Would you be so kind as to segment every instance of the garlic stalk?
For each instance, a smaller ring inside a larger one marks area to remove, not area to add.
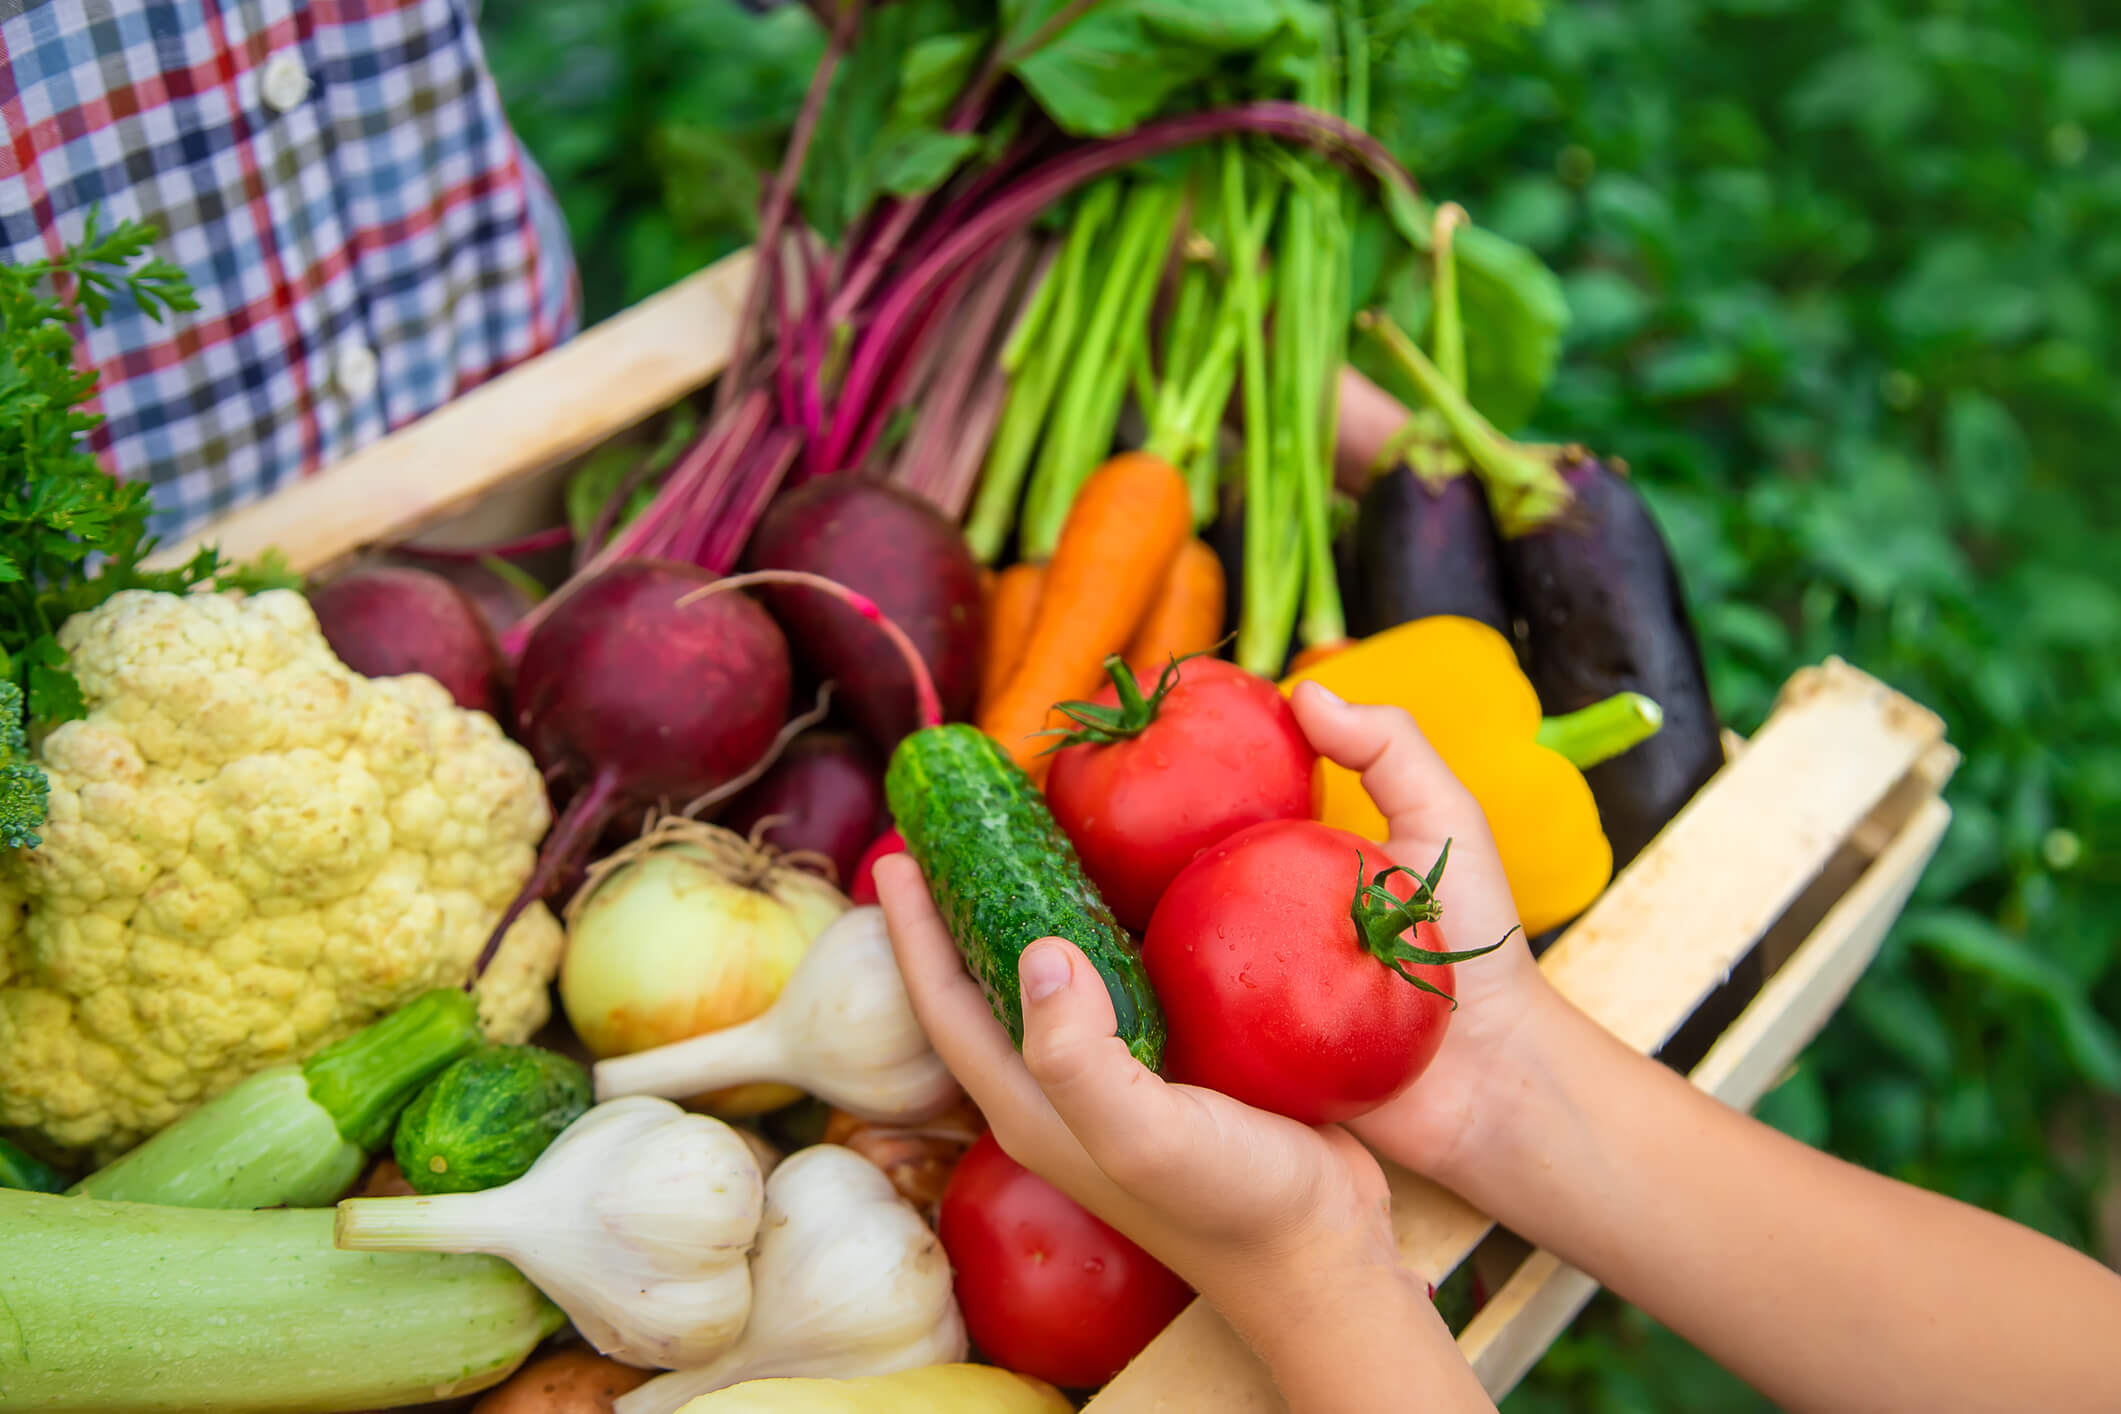
[[[777,1083],[795,1086],[857,1117],[877,1122],[913,1122],[941,1113],[958,1095],[958,1088],[919,1024],[898,971],[881,908],[870,904],[843,913],[817,935],[778,997],[763,1013],[740,1025],[596,1063],[593,1079],[599,1099],[645,1093],[679,1100],[736,1085]]]
[[[764,1187],[755,1153],[731,1126],[657,1098],[635,1097],[597,1105],[561,1133],[519,1179],[494,1189],[454,1195],[349,1199],[338,1205],[334,1242],[342,1249],[487,1253],[508,1260],[562,1310],[598,1352],[638,1367],[691,1369],[721,1356],[744,1329],[753,1297],[747,1257],[764,1209]]]
[[[710,1364],[659,1376],[617,1400],[615,1414],[672,1414],[700,1395],[748,1380],[782,1377],[851,1378],[964,1360],[968,1350],[966,1330],[953,1292],[951,1267],[935,1235],[875,1166],[843,1146],[816,1144],[783,1160],[767,1183],[759,1237],[751,1263],[753,1298],[750,1318],[737,1342]]]

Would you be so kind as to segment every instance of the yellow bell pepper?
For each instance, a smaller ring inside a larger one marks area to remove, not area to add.
[[[773,1378],[748,1381],[699,1397],[682,1406],[678,1414],[1073,1414],[1073,1404],[1051,1386],[1035,1379],[991,1366],[963,1363],[916,1368],[891,1374],[839,1380],[811,1378]]]
[[[1390,628],[1305,666],[1281,683],[1285,694],[1308,677],[1351,702],[1396,705],[1408,710],[1449,768],[1481,804],[1496,842],[1525,933],[1535,936],[1576,916],[1603,891],[1612,874],[1612,851],[1600,825],[1595,799],[1580,769],[1616,755],[1652,734],[1662,719],[1654,703],[1627,693],[1563,717],[1543,721],[1536,694],[1505,637],[1482,622],[1441,615]],[[1386,838],[1385,822],[1353,771],[1320,759],[1320,820],[1377,841]]]

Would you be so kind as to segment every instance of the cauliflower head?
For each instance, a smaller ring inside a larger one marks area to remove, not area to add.
[[[529,874],[551,814],[537,767],[488,715],[459,709],[441,686],[425,676],[365,679],[336,659],[304,597],[286,590],[244,596],[127,591],[68,621],[59,636],[90,706],[86,718],[55,727],[39,748],[51,789],[43,844],[0,861],[0,1124],[106,1161],[262,1067],[299,1061],[433,986],[461,985],[492,926]],[[514,924],[476,990],[482,1026],[494,1040],[523,1041],[544,1024],[563,939],[558,921],[540,904]]]

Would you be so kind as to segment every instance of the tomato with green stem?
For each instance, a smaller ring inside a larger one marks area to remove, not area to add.
[[[1141,945],[1143,965],[1166,1013],[1165,1075],[1310,1124],[1342,1123],[1388,1102],[1419,1080],[1442,1044],[1454,1009],[1454,966],[1501,948],[1503,940],[1467,951],[1447,951],[1436,892],[1449,852],[1447,843],[1426,877],[1387,860],[1366,880],[1379,846],[1350,832],[1306,819],[1252,825],[1201,854],[1172,881],[1155,910]]]
[[[1244,828],[1269,820],[1311,818],[1318,808],[1317,756],[1276,684],[1226,661],[1200,654],[1173,659],[1146,696],[1128,665],[1117,654],[1105,660],[1110,683],[1089,701],[1058,705],[1073,727],[1064,729],[1045,784],[1048,807],[1080,855],[1085,870],[1123,927],[1139,935],[1167,886],[1198,854]]]

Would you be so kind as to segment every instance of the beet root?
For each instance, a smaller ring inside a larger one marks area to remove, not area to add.
[[[1643,693],[1662,708],[1662,724],[1653,737],[1586,771],[1618,869],[1638,854],[1723,765],[1724,755],[1719,722],[1710,696],[1698,640],[1669,549],[1641,496],[1618,470],[1594,457],[1572,454],[1558,467],[1572,495],[1567,510],[1547,524],[1503,541],[1502,560],[1526,629],[1527,669],[1546,715],[1560,715],[1627,691]]]
[[[750,568],[820,574],[867,598],[903,631],[927,666],[946,720],[962,720],[972,709],[978,685],[984,614],[979,568],[958,529],[925,500],[900,488],[844,472],[816,478],[777,499],[757,529],[749,548]],[[834,703],[879,752],[888,754],[900,739],[922,725],[913,677],[898,650],[863,615],[825,593],[806,586],[769,585],[760,592],[797,652],[819,676],[835,682]]]
[[[489,939],[476,970],[483,970],[514,918],[571,872],[619,810],[667,798],[683,805],[746,776],[774,749],[788,711],[791,668],[786,639],[759,603],[737,592],[702,594],[716,579],[704,569],[672,562],[633,558],[571,583],[526,641],[516,675],[516,735],[568,802],[542,848],[538,866]]]
[[[414,568],[377,565],[353,569],[308,592],[309,602],[334,653],[353,671],[374,679],[421,673],[441,683],[460,707],[499,717],[503,712],[504,667],[493,629],[477,605],[464,591],[440,575]]]
[[[727,803],[716,822],[748,838],[763,820],[778,817],[758,838],[778,850],[814,852],[831,860],[837,885],[847,889],[864,852],[884,824],[886,815],[881,764],[864,740],[846,731],[809,731],[795,738],[767,772]]]
[[[1355,524],[1355,592],[1350,597],[1351,632],[1359,638],[1424,617],[1452,615],[1481,621],[1511,639],[1515,636],[1500,557],[1499,535],[1477,479],[1459,474],[1434,487],[1402,464],[1378,476],[1363,494]]]

